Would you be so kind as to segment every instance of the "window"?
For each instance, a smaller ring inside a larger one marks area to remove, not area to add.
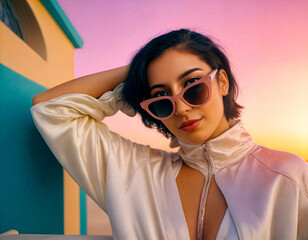
[[[44,59],[46,60],[47,56],[46,55],[46,49],[45,44],[41,30],[35,17],[31,9],[26,0],[0,0],[0,16],[2,21],[18,36],[30,47],[38,54]]]
[[[22,39],[23,39],[22,33],[20,29],[19,23],[13,8],[7,0],[0,0],[0,15],[1,21],[2,21],[17,35]]]

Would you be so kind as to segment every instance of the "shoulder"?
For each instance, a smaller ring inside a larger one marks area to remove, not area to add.
[[[163,165],[167,163],[168,161],[168,165],[172,161],[174,157],[177,153],[155,148],[150,148],[150,160],[151,164],[163,164]]]
[[[271,149],[263,146],[260,146],[251,153],[255,158],[261,162],[274,170],[278,172],[284,173],[285,172],[291,174],[305,173],[307,174],[308,167],[308,163],[305,160],[298,156],[292,153],[278,150]]]
[[[271,149],[263,146],[259,146],[250,154],[258,161],[272,171],[276,173],[284,176],[288,178],[294,182],[304,191],[306,196],[308,193],[308,164],[305,160],[298,156],[292,153]]]
[[[179,170],[182,164],[182,162],[178,153],[177,152],[173,152],[160,149],[151,148],[150,151],[150,162],[152,169],[157,169],[160,174],[164,173],[165,174],[171,170],[174,174],[174,177],[176,177]]]

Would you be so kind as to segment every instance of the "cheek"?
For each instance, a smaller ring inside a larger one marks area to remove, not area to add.
[[[200,108],[200,110],[204,113],[205,117],[207,117],[209,118],[217,116],[217,117],[221,117],[221,116],[224,112],[223,100],[221,96],[217,93],[212,93],[212,96],[209,102],[205,105]]]
[[[169,130],[170,131],[172,132],[175,125],[175,121],[174,123],[172,116],[170,119],[166,120],[161,120],[161,121]]]

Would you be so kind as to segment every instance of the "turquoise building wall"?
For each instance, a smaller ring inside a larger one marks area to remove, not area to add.
[[[15,229],[23,234],[64,234],[63,197],[63,169],[53,155],[35,127],[31,116],[30,109],[32,106],[32,97],[37,94],[47,89],[0,64],[0,124],[1,128],[0,135],[1,142],[0,149],[0,233],[11,229]]]

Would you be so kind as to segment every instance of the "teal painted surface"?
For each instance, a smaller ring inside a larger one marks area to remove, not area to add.
[[[86,212],[87,214],[86,205],[86,194],[80,187],[80,235],[86,235],[87,233],[87,217]]]
[[[64,32],[68,37],[75,47],[76,48],[80,48],[83,46],[84,42],[69,19],[60,5],[57,0],[40,0],[41,2],[45,7],[58,24]]]
[[[0,224],[0,233],[10,229],[16,229],[22,234],[64,234],[63,205],[63,171],[61,166],[52,154],[48,147],[35,127],[31,116],[30,109],[32,105],[32,97],[47,89],[20,75],[1,64],[0,65],[0,122],[1,126],[0,137]]]

